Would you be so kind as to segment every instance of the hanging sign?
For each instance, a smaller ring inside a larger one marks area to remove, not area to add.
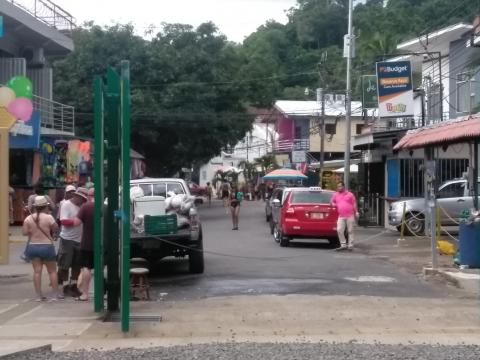
[[[380,117],[409,117],[414,115],[413,91],[411,65],[410,61],[399,61],[397,62],[378,62],[376,65],[377,72],[378,104]]]

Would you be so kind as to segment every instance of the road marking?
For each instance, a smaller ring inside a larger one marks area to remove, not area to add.
[[[360,276],[358,277],[345,277],[344,279],[349,281],[358,282],[371,282],[386,283],[390,283],[398,281],[394,278],[385,276]]]

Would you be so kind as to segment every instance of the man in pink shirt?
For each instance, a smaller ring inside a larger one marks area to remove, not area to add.
[[[335,250],[339,251],[348,249],[352,251],[354,241],[353,228],[355,221],[359,216],[355,197],[352,193],[345,189],[344,183],[342,181],[337,184],[337,192],[332,196],[331,203],[332,206],[336,206],[339,216],[337,222],[337,231],[341,246]],[[345,228],[347,228],[348,234],[348,247],[345,235]]]

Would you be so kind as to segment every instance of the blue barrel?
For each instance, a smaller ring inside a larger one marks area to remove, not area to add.
[[[460,264],[475,268],[480,267],[480,224],[467,224],[465,221],[460,222],[459,235]]]

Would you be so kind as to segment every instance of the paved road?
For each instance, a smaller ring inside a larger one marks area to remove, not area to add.
[[[282,248],[274,242],[265,220],[263,202],[244,202],[240,216],[240,231],[231,231],[231,222],[220,202],[213,202],[212,207],[204,206],[200,208],[201,217],[203,222],[206,269],[204,275],[192,275],[188,274],[186,261],[171,260],[163,261],[151,280],[154,289],[152,293],[155,299],[172,300],[184,299],[188,300],[209,297],[248,294],[310,294],[333,295],[363,295],[395,297],[442,297],[446,295],[446,290],[427,283],[387,262],[373,259],[359,251],[351,253],[335,253],[326,242],[305,242],[293,243],[287,248]],[[358,242],[379,233],[381,229],[358,229]]]

